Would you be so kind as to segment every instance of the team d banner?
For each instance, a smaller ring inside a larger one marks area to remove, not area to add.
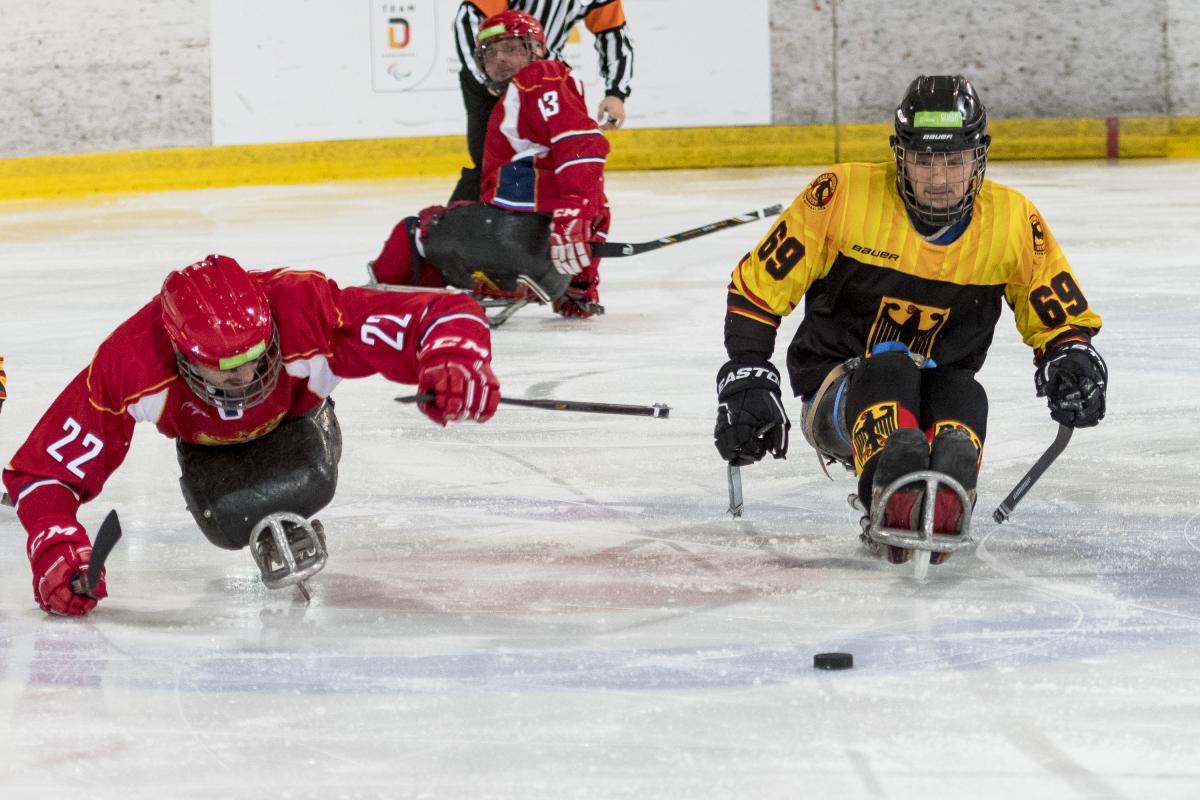
[[[412,0],[408,2],[370,2],[372,87],[377,92],[432,91],[456,89],[457,57],[449,33],[453,21],[454,3],[431,0]]]

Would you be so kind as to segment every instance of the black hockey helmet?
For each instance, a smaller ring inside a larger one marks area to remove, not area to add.
[[[987,131],[987,116],[983,104],[971,83],[964,76],[918,76],[909,86],[895,113],[894,134],[891,139],[897,170],[896,183],[897,189],[913,219],[936,228],[950,226],[960,221],[969,212],[982,185],[991,138]],[[912,184],[910,170],[913,165],[951,167],[945,174],[956,190],[950,193],[950,202],[944,205],[919,198]]]

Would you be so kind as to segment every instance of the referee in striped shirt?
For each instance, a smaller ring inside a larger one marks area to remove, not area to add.
[[[480,196],[481,167],[488,120],[498,98],[487,86],[485,76],[474,57],[475,37],[483,20],[508,9],[523,11],[536,18],[544,28],[549,59],[561,60],[563,48],[573,27],[581,20],[595,36],[601,74],[605,82],[605,96],[599,105],[597,118],[602,129],[618,128],[625,120],[624,100],[629,94],[633,68],[633,47],[628,34],[621,0],[463,0],[455,20],[455,40],[461,63],[460,82],[467,118],[467,143],[472,165],[464,168],[450,201],[478,201]]]

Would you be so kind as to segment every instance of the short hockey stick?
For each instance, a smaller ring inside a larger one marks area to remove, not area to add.
[[[729,506],[728,511],[733,518],[741,518],[743,510],[743,498],[740,467],[730,463],[728,467]]]
[[[657,418],[667,418],[671,409],[667,404],[658,403],[648,406],[630,405],[577,401],[546,399],[533,399],[502,397],[499,402],[503,404],[548,410],[640,416],[647,416]],[[395,397],[396,402],[408,404],[431,401],[435,397],[432,393],[426,393],[411,396]]]
[[[75,594],[93,596],[92,591],[99,582],[105,562],[122,535],[121,527],[115,508],[108,513],[103,521],[95,537],[92,547],[92,553],[86,573],[80,572],[71,577],[71,589]]]
[[[592,241],[591,246],[592,254],[598,258],[612,258],[636,255],[680,242],[689,240],[721,230],[778,215],[782,210],[782,204],[776,204],[765,208],[750,212],[650,241],[638,243],[627,243]]]
[[[1071,439],[1073,428],[1060,424],[1055,440],[1015,486],[1004,500],[993,513],[993,519],[999,524],[1006,521],[1022,498],[1063,451]]]

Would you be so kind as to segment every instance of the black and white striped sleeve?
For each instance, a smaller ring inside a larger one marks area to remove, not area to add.
[[[605,82],[606,94],[618,97],[623,100],[629,96],[634,64],[633,46],[625,24],[619,27],[597,34],[595,44],[599,57],[600,72]]]
[[[586,26],[596,38],[595,45],[599,58],[600,71],[605,83],[606,94],[624,99],[629,95],[633,71],[633,46],[629,35],[621,0],[588,0],[584,5],[584,19]]]
[[[474,58],[475,38],[481,24],[485,18],[483,12],[471,2],[462,2],[455,18],[454,27],[455,45],[463,68],[469,71],[480,84],[485,83],[485,77]]]

